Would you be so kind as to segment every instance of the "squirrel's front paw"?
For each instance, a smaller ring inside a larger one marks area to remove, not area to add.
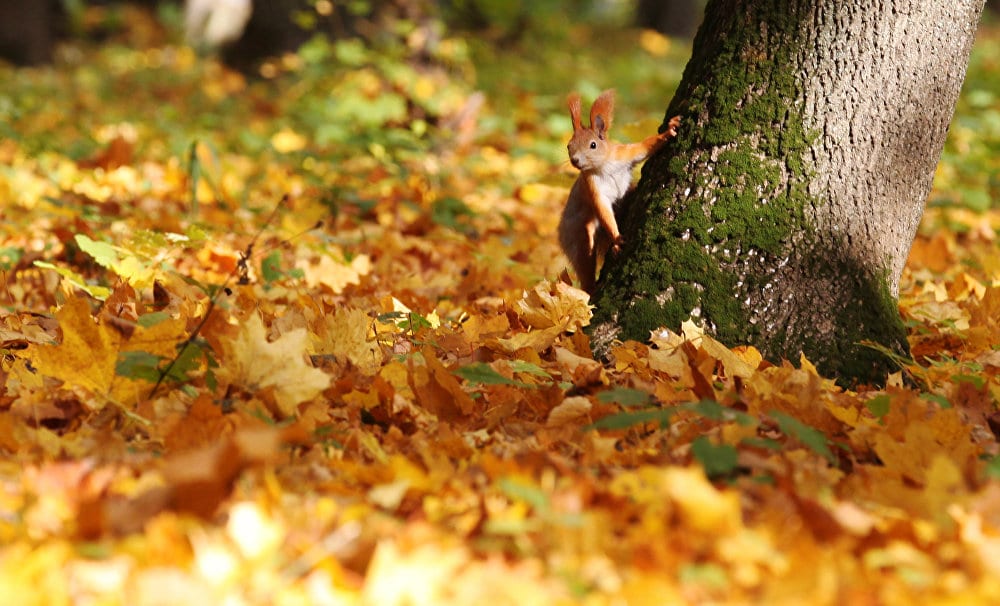
[[[671,137],[677,137],[677,129],[680,123],[680,116],[675,116],[668,121],[667,129],[661,134],[661,138],[665,139]]]
[[[616,255],[620,253],[623,245],[624,241],[621,234],[613,239],[612,243],[611,248],[612,253]]]

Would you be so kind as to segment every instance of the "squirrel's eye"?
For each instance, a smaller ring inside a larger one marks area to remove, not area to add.
[[[591,149],[596,149],[597,147],[597,145],[596,141],[591,141],[590,146]]]

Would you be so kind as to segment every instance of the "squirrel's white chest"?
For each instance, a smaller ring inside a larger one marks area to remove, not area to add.
[[[593,173],[591,181],[592,185],[599,195],[599,197],[605,204],[612,205],[616,204],[627,192],[631,185],[631,166],[613,166],[608,170]]]

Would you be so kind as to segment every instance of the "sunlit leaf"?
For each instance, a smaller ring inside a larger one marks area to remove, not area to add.
[[[106,287],[89,284],[85,279],[75,272],[67,268],[57,266],[47,262],[39,261],[34,261],[35,266],[41,268],[54,270],[65,279],[73,286],[82,290],[96,299],[102,300],[108,297],[111,293],[111,289]]]

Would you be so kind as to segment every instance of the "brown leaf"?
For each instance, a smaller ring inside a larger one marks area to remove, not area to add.
[[[443,420],[453,420],[468,416],[473,412],[475,405],[471,398],[463,389],[457,378],[449,372],[437,358],[432,348],[425,346],[421,351],[424,362],[421,366],[411,359],[409,370],[409,384],[414,393],[419,404]]]

